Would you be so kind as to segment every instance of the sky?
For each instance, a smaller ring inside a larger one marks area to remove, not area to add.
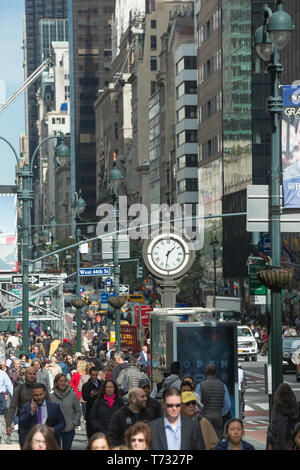
[[[4,93],[7,100],[24,82],[23,56],[23,16],[25,12],[25,0],[0,0],[0,101],[2,105]],[[0,136],[8,140],[15,149],[18,155],[20,154],[19,135],[25,132],[25,114],[24,91],[5,110],[0,113]],[[16,160],[14,155],[8,144],[0,140],[0,159],[1,163],[0,172],[0,185],[10,185],[15,183],[15,168]]]

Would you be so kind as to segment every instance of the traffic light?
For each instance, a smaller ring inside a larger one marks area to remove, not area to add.
[[[143,275],[143,267],[138,265],[137,264],[137,269],[136,276],[137,278],[141,278]]]

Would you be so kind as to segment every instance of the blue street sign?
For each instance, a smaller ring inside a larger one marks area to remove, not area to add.
[[[105,278],[104,285],[107,287],[111,287],[115,284],[114,283],[112,278],[107,278],[106,280]]]
[[[262,252],[265,256],[270,256],[271,254],[271,238],[269,234],[264,234],[261,238],[258,244],[258,250]]]
[[[108,301],[108,294],[106,292],[102,291],[100,293],[100,298],[101,304],[103,303],[107,303]]]
[[[111,274],[111,269],[109,265],[108,267],[88,268],[80,268],[78,271],[78,275],[86,277],[87,276],[110,276]]]
[[[81,294],[85,291],[84,287],[81,286],[80,289],[80,294]]]

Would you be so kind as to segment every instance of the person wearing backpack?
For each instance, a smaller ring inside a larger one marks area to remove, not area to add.
[[[122,369],[116,381],[118,388],[119,386],[120,393],[123,399],[128,399],[128,393],[134,388],[138,387],[139,381],[143,379],[148,378],[147,374],[141,372],[137,366],[136,360],[134,357],[130,357],[128,361],[128,368]]]
[[[267,450],[292,450],[294,445],[293,440],[293,431],[296,423],[300,421],[300,404],[296,402],[296,397],[290,386],[286,383],[281,383],[274,394],[274,404],[271,413],[271,417],[267,433],[267,439],[266,446]]]

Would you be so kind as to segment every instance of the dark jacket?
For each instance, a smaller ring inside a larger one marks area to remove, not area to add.
[[[147,407],[149,410],[151,417],[150,421],[154,420],[158,418],[162,417],[163,413],[162,412],[162,408],[158,400],[149,397],[147,401]]]
[[[226,441],[219,441],[216,446],[214,450],[228,450],[229,440],[224,440]],[[255,450],[255,447],[251,444],[247,442],[242,440],[242,442],[241,440],[243,448],[242,450]]]
[[[124,444],[124,440],[125,432],[130,426],[134,424],[138,421],[142,421],[147,423],[151,420],[151,415],[147,408],[141,410],[140,414],[134,414],[129,407],[130,406],[125,405],[116,412],[113,416],[110,423],[108,430],[107,435],[111,441],[113,446]]]
[[[97,399],[94,403],[90,413],[90,421],[93,433],[100,432],[107,433],[112,417],[116,412],[124,406],[124,401],[120,398],[116,399],[112,408],[109,408],[108,404],[104,397]]]
[[[119,375],[122,370],[128,367],[128,362],[124,362],[120,364],[119,364],[113,368],[112,372],[111,377],[110,379],[115,382],[116,382],[117,379]]]
[[[11,426],[16,412],[19,417],[23,406],[32,400],[32,385],[37,382],[32,383],[28,382],[25,379],[25,383],[21,384],[15,388],[10,403],[7,413],[6,420],[6,426],[9,427]]]
[[[205,446],[202,435],[200,426],[198,422],[186,417],[181,415],[181,450],[205,450]],[[164,418],[162,417],[150,422],[149,425],[151,427],[153,435],[153,439],[151,445],[151,450],[173,450],[168,448],[167,439],[164,427]]]
[[[64,430],[66,425],[65,420],[59,405],[46,400],[48,417],[47,416],[46,424],[50,427],[54,428],[54,434],[58,442],[59,442],[58,436],[59,432]],[[31,410],[31,403],[28,403],[23,406],[20,416],[19,421],[19,429],[20,445],[24,444],[27,435],[34,425],[38,423],[37,412],[32,415]]]
[[[203,405],[202,413],[203,417],[209,420],[213,426],[216,432],[219,439],[222,437],[223,431],[223,425],[222,408],[224,400],[225,389],[224,388],[224,383],[219,379],[214,376],[207,376],[206,380],[200,383],[201,395],[201,401]]]
[[[101,384],[101,380],[97,379],[98,384],[97,388],[93,382],[92,381],[90,377],[89,379],[82,387],[82,398],[86,403],[86,420],[89,420],[91,410],[94,404],[98,397],[97,395],[91,396],[91,391],[100,391]]]

